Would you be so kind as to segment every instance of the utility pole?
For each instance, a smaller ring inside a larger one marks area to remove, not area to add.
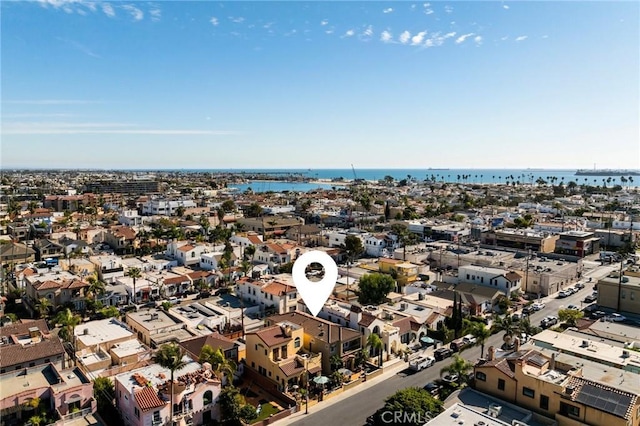
[[[618,281],[618,286],[617,307],[617,312],[620,312],[621,304],[621,295],[622,287],[623,271],[624,259],[621,259],[620,263],[620,267]]]

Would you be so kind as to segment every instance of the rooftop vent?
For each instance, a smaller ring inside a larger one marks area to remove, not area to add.
[[[573,394],[573,393],[575,389],[573,386],[567,386],[565,389],[565,394],[569,395]]]
[[[502,406],[501,406],[497,404],[490,404],[488,411],[488,414],[492,417],[496,418],[499,417],[502,411]]]

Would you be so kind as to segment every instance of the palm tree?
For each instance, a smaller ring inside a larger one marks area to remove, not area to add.
[[[199,358],[199,362],[202,363],[206,362],[210,363],[214,372],[221,378],[227,377],[227,384],[229,385],[233,383],[233,376],[237,368],[236,364],[231,360],[226,358],[220,348],[214,350],[210,345],[203,345]]]
[[[453,362],[440,370],[441,377],[447,373],[452,374],[457,374],[458,376],[456,381],[459,385],[463,378],[466,378],[469,371],[473,368],[473,364],[470,363],[458,355],[456,354],[453,359]]]
[[[253,271],[253,264],[255,256],[256,251],[256,247],[253,245],[248,245],[244,250],[244,256],[248,259],[250,259],[251,268],[249,272],[250,277],[251,276]]]
[[[379,366],[382,366],[382,353],[383,343],[378,334],[372,333],[368,337],[366,346],[373,350],[378,354],[379,358]]]
[[[81,318],[79,315],[75,314],[68,308],[58,313],[54,320],[56,324],[60,324],[62,327],[59,332],[59,337],[71,344],[74,349],[75,354],[74,337],[74,333],[75,327],[81,323]]]
[[[48,314],[52,305],[50,301],[46,298],[45,299],[44,297],[39,299],[36,305],[36,309],[38,312],[40,318],[45,318]]]
[[[504,331],[505,333],[503,337],[504,342],[509,346],[511,345],[514,334],[518,331],[519,327],[514,321],[513,323],[512,317],[507,314],[501,317],[497,318],[493,326],[498,330]]]
[[[105,283],[99,280],[99,279],[95,273],[87,278],[87,281],[89,284],[88,292],[91,294],[91,298],[95,299],[96,295],[100,295],[104,294],[105,290]]]
[[[184,359],[186,353],[184,349],[175,343],[171,343],[163,344],[156,353],[153,358],[156,363],[165,368],[170,370],[171,374],[170,399],[170,412],[171,424],[175,424],[173,420],[174,416],[173,400],[174,396],[174,373],[187,365],[187,363]]]
[[[136,303],[136,281],[137,279],[142,277],[141,273],[141,269],[137,267],[132,267],[127,270],[127,271],[125,275],[132,278],[133,280],[133,295],[132,299],[134,304]]]
[[[477,322],[473,322],[468,332],[473,335],[476,339],[476,345],[481,345],[481,359],[484,353],[484,348],[486,340],[491,336],[491,331],[486,327],[484,323]]]

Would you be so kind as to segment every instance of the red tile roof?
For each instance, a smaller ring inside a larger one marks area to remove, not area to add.
[[[291,377],[299,374],[304,371],[304,366],[299,364],[296,360],[291,361],[291,362],[281,365],[280,368],[286,377]]]
[[[139,391],[134,394],[137,404],[141,410],[146,411],[156,408],[164,406],[165,402],[161,399],[159,397],[156,391],[151,387],[144,387]]]
[[[291,336],[288,337],[284,335],[279,325],[274,325],[252,333],[255,334],[266,343],[268,347],[276,345],[285,343],[291,340]]]
[[[411,329],[411,318],[409,317],[404,317],[393,322],[392,324],[397,327],[399,328],[399,334],[402,335],[407,333],[412,330]]]
[[[256,235],[248,235],[247,238],[252,244],[257,245],[261,244],[264,242]]]
[[[165,285],[178,284],[185,282],[190,282],[189,277],[185,276],[179,276],[177,277],[173,277],[164,279],[164,281],[163,281]]]
[[[272,282],[263,287],[262,289],[265,293],[274,295],[275,296],[283,296],[290,292],[295,292],[297,288],[288,285],[277,282]]]
[[[186,245],[179,247],[178,250],[184,252],[188,252],[194,249],[195,247],[193,245],[187,244]]]

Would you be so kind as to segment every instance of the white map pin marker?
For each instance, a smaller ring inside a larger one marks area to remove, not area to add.
[[[321,251],[309,251],[300,256],[294,263],[292,270],[292,275],[296,288],[312,315],[317,316],[326,301],[332,293],[338,277],[338,272],[337,265],[329,255]],[[308,279],[305,272],[308,265],[315,262],[321,264],[324,269],[324,275],[323,279],[317,282],[313,282]]]

